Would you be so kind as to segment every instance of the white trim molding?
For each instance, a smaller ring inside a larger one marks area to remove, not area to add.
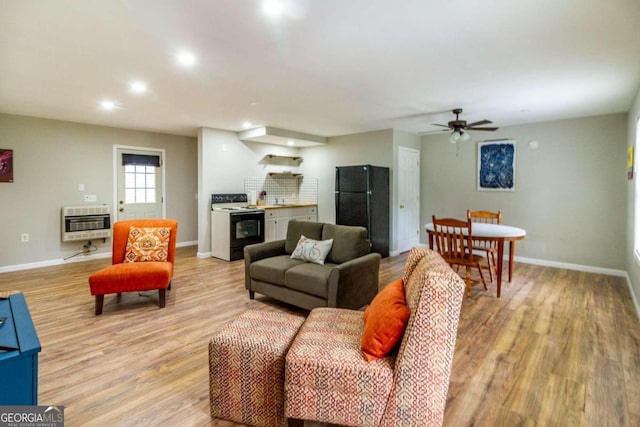
[[[75,257],[67,259],[55,259],[23,264],[0,266],[0,273],[12,272],[17,271],[39,268],[52,266],[71,263],[89,261],[99,259],[110,258],[112,255],[112,251],[104,252],[93,254],[84,254],[82,253]],[[188,241],[186,242],[176,243],[176,247],[185,247],[197,245],[197,241]]]

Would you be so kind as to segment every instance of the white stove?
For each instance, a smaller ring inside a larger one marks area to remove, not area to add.
[[[249,207],[247,194],[241,193],[233,193],[229,194],[212,194],[211,203],[211,256],[230,261],[242,259],[244,246],[255,243],[260,243],[264,241],[265,210]]]

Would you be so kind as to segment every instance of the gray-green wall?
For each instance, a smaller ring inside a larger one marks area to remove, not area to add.
[[[503,210],[503,223],[524,228],[527,232],[526,238],[517,244],[516,256],[535,262],[544,261],[615,270],[619,272],[625,270],[625,247],[627,228],[626,193],[626,170],[627,114],[609,115],[515,126],[502,127],[494,133],[473,132],[473,139],[458,146],[449,143],[447,134],[424,136],[422,140],[421,213],[423,223],[430,222],[431,215],[464,217],[467,209]],[[507,138],[516,140],[516,188],[514,192],[480,192],[476,190],[477,156],[477,137],[485,139]],[[529,141],[538,141],[538,149],[529,148]]]
[[[0,272],[3,266],[39,265],[57,262],[82,250],[83,242],[61,242],[60,212],[63,206],[107,204],[113,209],[113,145],[160,148],[165,150],[166,176],[166,215],[179,221],[178,242],[194,242],[197,237],[196,207],[197,177],[197,147],[195,138],[20,116],[0,114],[0,148],[14,150],[14,183],[0,183]],[[111,252],[111,240],[94,239],[98,251],[90,255],[97,256]],[[97,202],[84,203],[83,194],[97,195]],[[31,240],[27,243],[21,243],[20,236],[27,232]],[[79,184],[84,184],[85,192],[79,191]]]

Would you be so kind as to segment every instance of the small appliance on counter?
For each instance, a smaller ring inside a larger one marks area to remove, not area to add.
[[[252,208],[248,207],[248,198],[246,193],[228,193],[224,194],[212,194],[211,201],[211,252],[213,257],[229,261],[242,259],[244,246],[251,244],[264,242],[265,213],[263,209]]]

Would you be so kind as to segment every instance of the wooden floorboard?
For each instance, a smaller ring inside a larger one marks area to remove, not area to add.
[[[0,290],[19,290],[25,294],[41,343],[39,382],[39,405],[65,405],[66,426],[139,426],[144,425],[233,426],[237,424],[210,418],[208,396],[208,340],[217,330],[247,309],[306,313],[295,308],[261,296],[251,301],[244,287],[244,263],[196,258],[196,247],[178,248],[174,281],[164,309],[159,309],[157,291],[105,296],[103,315],[94,316],[94,301],[89,292],[87,276],[110,263],[106,259],[0,274]],[[495,284],[487,292],[474,286],[472,297],[463,303],[445,417],[445,426],[640,426],[640,325],[624,278],[516,263],[513,283],[504,283],[500,300],[495,297]],[[379,276],[382,285],[400,276],[407,255],[383,259]]]

